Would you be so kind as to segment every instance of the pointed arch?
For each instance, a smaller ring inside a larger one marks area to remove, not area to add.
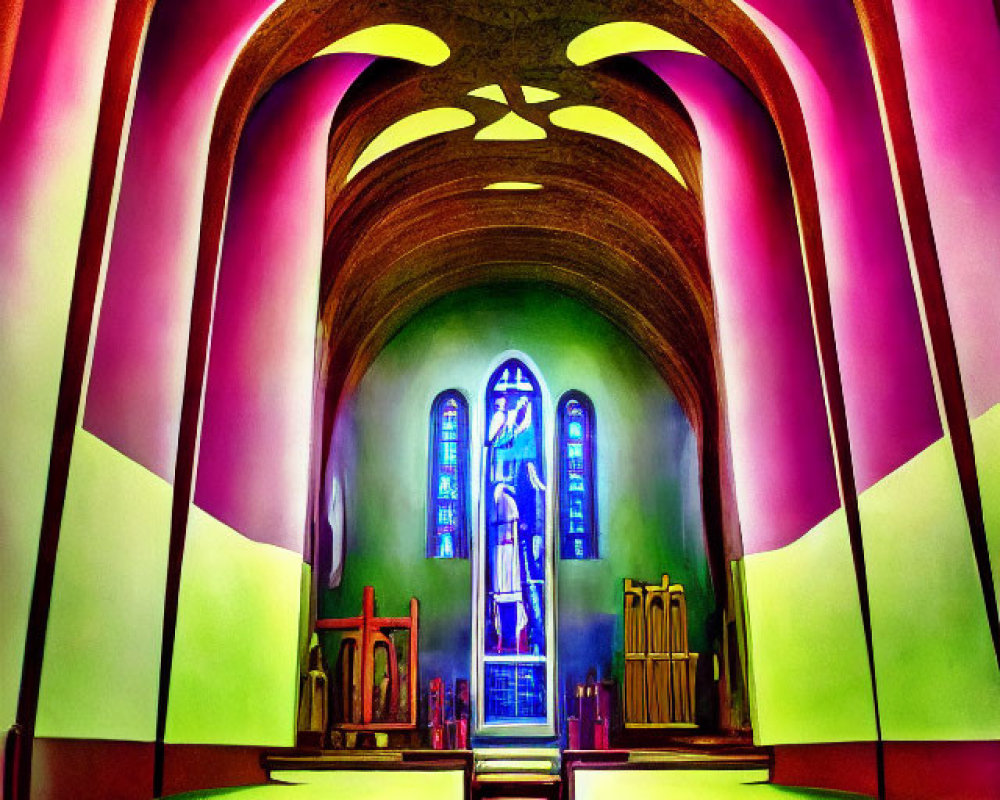
[[[476,666],[473,679],[477,705],[477,734],[543,736],[554,734],[554,671],[555,659],[552,540],[552,501],[548,480],[552,460],[551,441],[543,429],[552,412],[548,393],[534,364],[520,352],[506,352],[495,362],[481,396],[482,434],[480,529],[476,546]]]

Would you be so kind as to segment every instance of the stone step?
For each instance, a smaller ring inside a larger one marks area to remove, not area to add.
[[[556,748],[491,747],[474,749],[474,771],[477,775],[496,774],[529,774],[558,775],[561,767],[560,751]]]
[[[474,776],[472,784],[472,800],[503,800],[507,798],[535,798],[549,800],[557,800],[560,796],[561,780],[558,774],[535,773],[522,774],[508,773],[478,773]]]

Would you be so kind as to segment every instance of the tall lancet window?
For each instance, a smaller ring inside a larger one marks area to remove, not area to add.
[[[468,403],[458,390],[447,390],[436,397],[432,405],[430,421],[430,446],[428,496],[428,521],[426,547],[426,556],[433,558],[468,558],[467,500],[468,496]]]
[[[558,436],[560,548],[562,559],[590,559],[598,557],[595,482],[595,418],[592,404],[589,398],[579,391],[571,391],[562,396],[557,411]]]
[[[542,391],[537,378],[523,361],[514,358],[504,361],[489,377],[484,401],[483,530],[479,545],[481,557],[480,654],[480,732],[537,733],[552,726],[551,653],[548,644],[551,628],[551,610],[547,550],[547,498]]]

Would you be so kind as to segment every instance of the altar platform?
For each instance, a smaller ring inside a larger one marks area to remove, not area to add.
[[[740,798],[815,797],[815,792],[768,785],[772,761],[769,749],[755,747],[746,740],[723,737],[691,736],[674,738],[668,747],[600,750],[561,750],[552,748],[496,747],[460,750],[396,749],[347,750],[278,750],[262,755],[262,765],[272,783],[266,786],[225,790],[226,794],[204,793],[183,796],[187,798],[233,797],[260,800],[345,796],[360,791],[365,798],[401,797],[405,800],[476,800],[480,798],[547,798],[551,800],[619,800],[628,794],[669,791],[672,798]],[[393,794],[400,785],[406,790]]]

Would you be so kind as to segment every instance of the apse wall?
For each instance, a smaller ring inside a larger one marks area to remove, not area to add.
[[[557,620],[559,687],[585,679],[588,668],[622,681],[622,590],[624,577],[658,582],[662,571],[687,588],[691,649],[707,653],[706,620],[713,606],[702,528],[696,441],[671,392],[634,344],[614,326],[576,301],[545,287],[508,285],[467,290],[451,295],[420,312],[386,347],[367,372],[348,408],[341,408],[334,436],[335,471],[341,474],[346,501],[346,545],[341,586],[320,591],[319,616],[351,616],[359,612],[362,586],[373,584],[380,614],[404,614],[411,595],[420,601],[420,679],[423,689],[430,677],[469,677],[471,653],[471,561],[425,558],[429,410],[436,394],[457,387],[470,402],[472,448],[483,436],[475,427],[475,412],[486,377],[498,355],[510,349],[524,353],[536,364],[554,405],[565,391],[578,388],[590,397],[596,410],[599,559],[587,561],[556,560]],[[552,418],[548,418],[545,436],[551,435]]]

